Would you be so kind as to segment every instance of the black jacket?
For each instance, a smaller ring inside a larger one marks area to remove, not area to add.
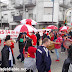
[[[44,34],[43,36],[43,40],[45,38],[47,38],[47,34]]]
[[[10,67],[9,58],[9,47],[5,45],[2,50],[1,52],[2,62],[1,66],[2,68],[5,67],[5,68]],[[15,60],[13,56],[13,61]],[[15,63],[16,62],[14,62],[14,63]]]
[[[40,38],[40,34],[38,33],[36,34],[37,40],[38,42]]]
[[[24,42],[19,42],[21,41],[18,42],[19,48],[20,49],[24,48],[25,44]]]
[[[62,72],[68,72],[70,64],[72,63],[72,59],[71,59],[68,57],[64,62],[62,70]]]

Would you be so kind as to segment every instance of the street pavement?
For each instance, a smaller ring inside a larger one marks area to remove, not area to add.
[[[59,50],[60,58],[60,62],[55,62],[56,58],[56,55],[54,50],[53,49],[54,53],[55,54],[50,53],[52,61],[51,70],[51,72],[62,72],[62,68],[64,61],[67,57],[67,52],[66,52],[62,54],[61,55],[61,50]],[[15,69],[16,67],[20,69],[24,67],[24,63],[20,62],[21,61],[16,59],[16,58],[19,54],[19,50],[18,45],[19,44],[15,43],[15,48],[12,50],[14,50],[14,54],[16,62],[16,65],[14,65]],[[0,52],[3,47],[3,43],[2,41],[2,46],[0,48]],[[21,72],[26,72],[24,71],[18,71]],[[18,72],[16,71],[15,71],[13,72]],[[1,72],[1,71],[0,70],[0,72]]]

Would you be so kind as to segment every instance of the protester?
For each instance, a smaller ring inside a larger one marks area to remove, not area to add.
[[[23,47],[24,49],[25,43],[26,34],[25,32],[23,36],[23,33],[20,33],[18,39],[19,51],[20,53],[18,57],[16,58],[19,59],[21,58],[21,62],[25,61],[24,60],[23,51]]]
[[[62,72],[72,72],[72,45],[70,45],[69,48],[68,53],[68,57],[64,62],[62,70]]]
[[[39,46],[40,35],[38,31],[36,34],[37,40],[37,46]]]
[[[36,66],[35,55],[37,48],[33,47],[33,43],[32,39],[28,39],[27,42],[26,47],[25,45],[25,50],[24,54],[26,53],[27,54],[24,60],[24,68],[28,69],[27,70],[26,72],[36,72]],[[26,55],[24,55],[24,56],[25,56]]]
[[[51,63],[51,59],[49,54],[49,50],[47,48],[50,44],[50,40],[47,38],[46,37],[43,41],[43,43],[41,47],[40,45],[37,49],[36,56],[36,63],[38,71],[39,72],[52,72],[50,71]]]
[[[49,31],[47,31],[47,37],[49,35]]]
[[[61,47],[62,41],[63,41],[61,36],[61,32],[60,31],[57,35],[57,39],[55,43],[55,50],[57,57],[56,61],[60,61],[59,58],[59,54],[58,49],[62,48]]]
[[[65,41],[67,37],[67,35],[63,35],[65,36],[62,36],[63,41],[61,45],[61,53],[63,53],[67,50],[66,49],[63,44],[64,40]]]
[[[52,29],[50,36],[51,34],[51,36],[50,40],[53,41],[54,41],[54,34]]]
[[[72,38],[72,31],[70,31],[69,33],[71,36],[71,40]]]
[[[52,41],[54,41],[54,35],[52,30],[47,37],[49,39]],[[52,51],[51,49],[51,53],[55,53]]]
[[[27,33],[27,36],[31,38],[33,41],[33,46],[36,46],[37,42],[37,38],[34,31],[33,32]]]
[[[13,57],[13,61],[15,65],[15,59],[13,50],[14,46],[14,42],[15,44],[14,40],[11,39],[10,35],[8,35],[7,37],[6,35],[6,39],[8,36],[11,41],[11,46],[10,46],[12,53]],[[4,47],[6,45],[4,41]]]
[[[47,38],[46,29],[43,34],[43,36],[42,40],[45,38]]]
[[[55,31],[54,34],[54,42],[57,38],[57,31]]]
[[[10,36],[7,36],[5,40],[5,45],[2,50],[1,52],[2,58],[2,63],[1,67],[4,68],[12,68],[13,66],[13,57],[10,46],[11,46],[11,43]],[[13,71],[9,71],[8,72],[12,72]],[[7,72],[7,71],[5,71],[3,72]]]
[[[1,45],[1,37],[0,39],[0,47]]]

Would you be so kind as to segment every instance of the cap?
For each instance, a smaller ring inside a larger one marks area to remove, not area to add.
[[[10,40],[10,35],[7,35],[5,41]]]

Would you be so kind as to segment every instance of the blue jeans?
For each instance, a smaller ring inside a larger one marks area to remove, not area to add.
[[[20,53],[18,57],[16,58],[19,59],[21,58],[21,61],[24,61],[23,50],[23,48],[19,50]]]
[[[56,54],[57,56],[57,60],[59,60],[59,54],[58,49],[55,49]]]

